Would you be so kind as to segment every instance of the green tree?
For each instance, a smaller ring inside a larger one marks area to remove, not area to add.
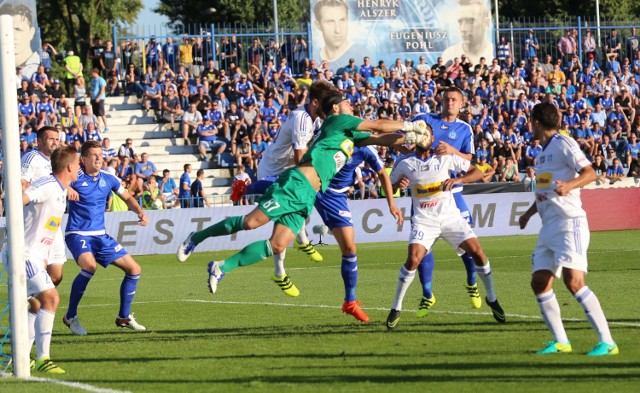
[[[97,36],[104,38],[111,37],[111,25],[121,25],[134,22],[143,5],[141,0],[50,0],[37,2],[38,18],[42,39],[52,42],[56,47],[68,50],[73,50],[81,55],[81,58],[86,59],[87,53],[92,41],[92,37]]]
[[[247,0],[243,1],[233,0],[160,0],[160,4],[154,11],[169,18],[171,27],[175,30],[181,31],[187,26],[194,24],[224,23],[225,24],[250,25],[261,22],[269,24],[273,23],[273,0]],[[309,0],[277,0],[279,24],[297,24],[308,21],[309,15]]]
[[[563,18],[569,16],[594,16],[596,12],[596,0],[591,0],[587,1],[581,0],[540,0],[533,2],[529,0],[499,0],[498,5],[501,18],[538,17],[545,17],[549,19]],[[634,0],[600,0],[600,15],[602,20],[615,20],[628,17],[637,14],[640,9],[640,4]]]

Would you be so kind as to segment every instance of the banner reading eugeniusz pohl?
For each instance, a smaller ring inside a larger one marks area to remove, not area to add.
[[[410,58],[417,65],[420,57],[424,56],[427,63],[431,65],[437,62],[438,57],[442,57],[445,63],[464,55],[474,64],[479,62],[480,57],[485,57],[489,62],[494,56],[490,0],[311,0],[312,50],[312,58],[319,62],[328,61],[332,70],[337,70],[348,65],[352,57],[357,65],[363,64],[363,57],[368,56],[375,67],[380,59],[391,67],[399,57],[403,63]]]

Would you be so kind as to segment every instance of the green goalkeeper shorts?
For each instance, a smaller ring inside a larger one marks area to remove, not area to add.
[[[277,224],[281,224],[289,228],[296,235],[303,226],[305,219],[311,215],[316,196],[316,192],[310,183],[298,168],[293,168],[282,173],[275,182],[266,191],[258,200],[259,208],[268,216],[270,220]]]

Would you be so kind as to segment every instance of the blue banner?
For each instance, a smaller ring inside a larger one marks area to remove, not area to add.
[[[328,61],[334,71],[349,64],[349,59],[354,58],[356,65],[362,64],[365,56],[369,57],[373,65],[377,67],[379,59],[389,66],[393,65],[399,57],[403,63],[410,58],[417,65],[420,55],[424,56],[428,64],[435,64],[438,57],[442,57],[445,63],[463,55],[476,65],[481,57],[485,57],[489,63],[494,56],[490,0],[311,0],[311,32],[312,58],[319,62]]]

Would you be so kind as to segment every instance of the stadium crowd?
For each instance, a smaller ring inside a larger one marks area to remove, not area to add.
[[[353,59],[336,70],[327,63],[309,59],[307,43],[299,36],[280,45],[273,40],[264,45],[258,37],[246,48],[233,36],[223,38],[213,51],[209,37],[167,38],[163,44],[152,37],[142,49],[133,41],[125,41],[115,49],[113,42],[95,38],[88,55],[91,69],[85,83],[83,61],[71,51],[58,53],[50,43],[43,42],[42,63],[32,75],[25,75],[20,68],[16,72],[22,154],[36,148],[35,130],[45,125],[57,127],[61,134],[60,143],[79,146],[86,140],[103,142],[106,168],[121,177],[133,195],[142,198],[146,209],[175,204],[175,197],[185,190],[166,174],[160,174],[145,154],[138,155],[130,139],[116,151],[105,136],[108,130],[104,109],[104,97],[135,95],[145,113],[153,111],[155,122],[164,123],[187,144],[197,144],[198,158],[203,161],[212,160],[214,166],[243,166],[252,176],[263,153],[292,109],[305,103],[311,83],[317,80],[328,80],[340,89],[353,106],[356,115],[366,119],[409,119],[414,115],[441,111],[441,90],[451,86],[459,87],[468,98],[460,119],[472,125],[475,147],[474,164],[485,173],[484,182],[536,181],[533,166],[543,147],[533,139],[530,112],[536,103],[549,101],[563,113],[561,131],[573,137],[593,164],[598,174],[597,184],[617,181],[626,176],[639,178],[638,160],[640,127],[640,57],[635,29],[624,41],[614,28],[606,41],[600,62],[589,29],[582,38],[569,28],[557,44],[559,58],[538,51],[539,44],[532,29],[525,39],[522,54],[512,53],[511,46],[502,39],[497,47],[497,57],[472,64],[464,53],[446,64],[440,57],[435,64],[428,64],[421,55],[418,62],[398,58],[390,65],[366,57],[360,61]],[[377,174],[365,166],[358,174],[353,193],[375,197],[378,183]],[[379,155],[391,166],[398,152],[380,146]],[[61,75],[52,75],[56,59],[65,67]],[[584,58],[577,56],[580,44]],[[157,176],[155,185],[148,181]],[[200,189],[194,196],[204,195]]]

